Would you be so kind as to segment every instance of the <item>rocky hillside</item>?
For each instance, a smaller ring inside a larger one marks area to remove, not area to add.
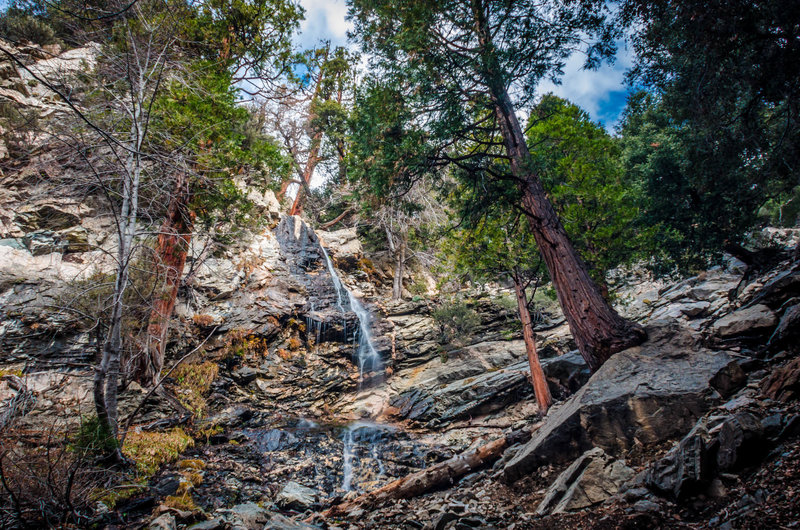
[[[649,338],[645,344],[617,354],[593,375],[586,367],[554,302],[541,299],[535,327],[543,367],[557,404],[543,417],[533,399],[527,358],[510,292],[497,287],[481,292],[464,292],[458,305],[442,301],[433,292],[391,302],[391,272],[364,250],[355,230],[315,231],[301,216],[287,216],[273,194],[242,186],[261,224],[233,243],[207,251],[211,234],[196,233],[173,320],[163,385],[156,393],[125,380],[120,399],[121,418],[131,427],[125,452],[138,463],[134,469],[114,470],[101,488],[86,489],[86,526],[124,528],[452,528],[781,527],[800,521],[796,500],[800,460],[800,363],[797,359],[800,324],[800,265],[788,252],[797,244],[798,230],[767,231],[765,236],[780,249],[765,266],[749,267],[730,256],[724,265],[680,281],[652,280],[645,273],[616,272],[610,279],[620,312],[646,326]],[[94,280],[109,272],[115,240],[110,215],[99,196],[62,196],[46,172],[60,152],[43,140],[41,148],[0,176],[0,427],[4,451],[20,455],[81,430],[93,412],[92,375],[100,347],[92,324],[66,307],[95,288]],[[358,497],[412,473],[449,468],[454,480],[438,490],[378,505]],[[18,71],[2,70],[2,97],[61,112]],[[455,475],[458,456],[519,431],[528,439]],[[65,69],[92,56],[89,48],[45,60],[31,52],[29,60],[40,68]],[[4,522],[13,520],[15,498],[4,491]],[[327,518],[324,510],[349,502],[351,509]],[[12,486],[25,483],[6,466]]]

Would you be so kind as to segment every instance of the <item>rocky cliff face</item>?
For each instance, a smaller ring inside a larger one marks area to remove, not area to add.
[[[165,465],[114,510],[98,505],[98,524],[143,521],[162,529],[204,521],[198,528],[303,528],[299,522],[333,503],[380,486],[512,431],[530,429],[530,441],[509,448],[493,469],[475,469],[450,489],[366,513],[353,513],[342,523],[357,527],[416,527],[447,528],[590,524],[598,521],[552,515],[590,508],[623,522],[640,516],[657,525],[661,510],[686,515],[678,500],[699,492],[725,503],[749,476],[747,454],[782,450],[791,462],[800,462],[797,452],[798,328],[800,277],[797,262],[785,261],[755,275],[734,259],[694,277],[671,282],[618,271],[609,281],[617,290],[619,311],[646,324],[651,339],[643,345],[616,355],[594,375],[589,373],[557,308],[545,307],[536,323],[539,350],[557,405],[543,419],[531,395],[524,345],[504,290],[464,293],[462,310],[473,316],[467,329],[446,330],[433,296],[389,301],[390,277],[365,254],[355,230],[315,231],[301,218],[284,215],[273,194],[246,189],[260,223],[231,245],[210,247],[211,234],[195,233],[171,328],[167,367],[192,352],[183,362],[199,371],[173,372],[164,382],[169,393],[194,409],[194,448],[183,448],[180,463]],[[91,411],[90,380],[99,345],[92,323],[66,308],[112,270],[115,239],[110,214],[99,196],[59,194],[47,172],[78,171],[41,138],[41,147],[24,159],[6,160],[0,193],[0,424],[38,433],[55,424],[69,432]],[[0,96],[56,116],[64,109],[30,79],[6,67],[0,70]],[[165,397],[150,397],[134,422],[136,432],[162,432],[187,421]],[[62,71],[67,76],[92,63],[93,47],[46,59],[33,48],[28,59],[36,68]],[[127,381],[122,394],[122,417],[128,416],[148,392]],[[359,337],[365,324],[379,362],[359,363]],[[167,504],[177,492],[192,499],[193,509]],[[786,247],[796,245],[797,230],[778,233]],[[201,393],[183,381],[199,373]],[[369,316],[357,315],[350,293]]]

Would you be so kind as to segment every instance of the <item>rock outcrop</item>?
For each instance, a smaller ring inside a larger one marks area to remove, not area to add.
[[[600,447],[612,456],[630,448],[635,440],[647,446],[689,432],[697,419],[719,400],[719,395],[711,385],[711,380],[737,362],[729,352],[708,350],[701,346],[699,337],[673,323],[652,323],[648,331],[650,339],[641,346],[619,353],[606,362],[575,395],[552,409],[542,426],[527,444],[518,449],[505,465],[504,474],[507,481],[514,481],[542,465],[570,461],[592,447]]]
[[[622,461],[611,458],[601,448],[595,448],[586,452],[573,462],[554,482],[537,508],[536,513],[541,516],[549,514],[579,510],[591,507],[607,499],[616,494],[622,485],[634,476],[634,471]]]

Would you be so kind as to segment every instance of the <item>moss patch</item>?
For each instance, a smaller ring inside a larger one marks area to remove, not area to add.
[[[175,381],[175,392],[179,401],[198,418],[202,418],[205,414],[207,407],[205,396],[209,391],[212,383],[218,374],[219,368],[216,363],[208,361],[201,363],[190,363],[179,365],[171,375]]]
[[[123,453],[135,461],[137,472],[141,475],[148,477],[156,473],[162,465],[177,460],[181,453],[194,444],[192,439],[182,428],[178,427],[169,431],[163,432],[130,432],[127,437],[123,449]]]

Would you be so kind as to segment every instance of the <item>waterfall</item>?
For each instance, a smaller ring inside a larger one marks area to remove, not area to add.
[[[364,373],[379,371],[382,369],[382,362],[378,353],[373,344],[371,330],[371,315],[363,305],[341,281],[325,248],[320,245],[327,267],[332,279],[337,296],[337,306],[341,313],[345,313],[348,306],[355,314],[359,323],[359,328],[357,332],[356,357],[359,368],[359,382],[363,381]],[[345,306],[345,296],[347,301]]]
[[[385,467],[381,458],[380,449],[381,443],[388,434],[395,430],[388,426],[366,421],[358,421],[348,425],[343,437],[344,448],[343,453],[343,475],[342,490],[351,492],[354,475],[354,459],[357,455],[357,449],[361,446],[360,456],[362,460],[368,457],[375,461],[377,465],[379,477],[385,475]]]
[[[343,454],[343,478],[342,489],[345,491],[351,491],[352,487],[353,466],[352,462],[354,453],[354,429],[351,424],[346,431],[343,440],[344,447]]]
[[[342,314],[346,313],[348,308],[356,315],[359,325],[357,332],[355,356],[359,369],[359,388],[363,382],[365,373],[382,371],[382,361],[373,343],[371,330],[372,318],[370,314],[364,306],[342,282],[326,249],[320,244],[321,251],[324,258],[336,292],[338,309]],[[343,475],[342,490],[351,491],[354,472],[354,459],[359,442],[367,447],[369,456],[378,463],[379,476],[385,474],[384,465],[380,457],[379,446],[386,428],[377,424],[364,422],[356,422],[348,426],[343,436]]]

